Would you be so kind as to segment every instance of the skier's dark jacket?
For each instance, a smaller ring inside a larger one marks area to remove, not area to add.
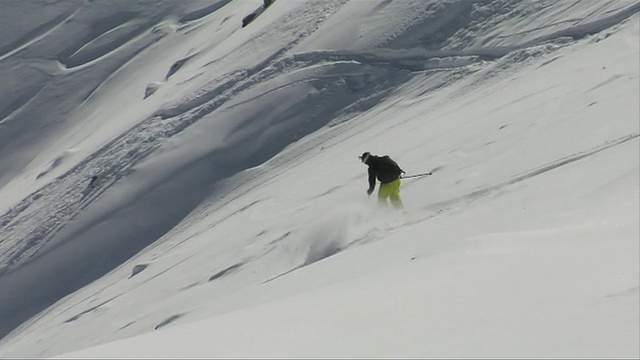
[[[374,189],[375,185],[376,177],[383,185],[397,180],[404,171],[387,155],[381,156],[369,155],[365,162],[368,166],[368,178],[370,189]]]

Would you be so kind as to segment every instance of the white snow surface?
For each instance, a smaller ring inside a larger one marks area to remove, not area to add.
[[[579,1],[575,0],[276,0],[266,8],[261,0],[2,0],[0,6],[0,358],[411,358],[640,357],[640,0]],[[368,198],[366,168],[357,157],[365,151],[394,158],[408,175],[433,174],[402,179],[403,212],[378,205],[375,194]],[[253,12],[256,18],[243,28],[243,19]]]

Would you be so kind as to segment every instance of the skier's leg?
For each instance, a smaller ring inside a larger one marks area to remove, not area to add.
[[[383,206],[386,206],[387,202],[387,199],[390,197],[391,193],[391,189],[388,184],[380,184],[378,194],[378,203]]]
[[[390,195],[389,193],[390,200],[394,207],[396,209],[400,210],[404,208],[402,199],[400,193],[400,187],[401,181],[402,180],[398,179],[388,184],[390,188]]]

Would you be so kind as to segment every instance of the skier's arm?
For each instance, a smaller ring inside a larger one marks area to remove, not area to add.
[[[368,194],[370,194],[374,190],[376,182],[376,173],[373,167],[369,167],[368,170],[368,179],[369,185]]]

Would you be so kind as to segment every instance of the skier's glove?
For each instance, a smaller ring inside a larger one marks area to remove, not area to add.
[[[372,194],[373,190],[374,189],[368,189],[367,191],[367,195],[370,196]]]

